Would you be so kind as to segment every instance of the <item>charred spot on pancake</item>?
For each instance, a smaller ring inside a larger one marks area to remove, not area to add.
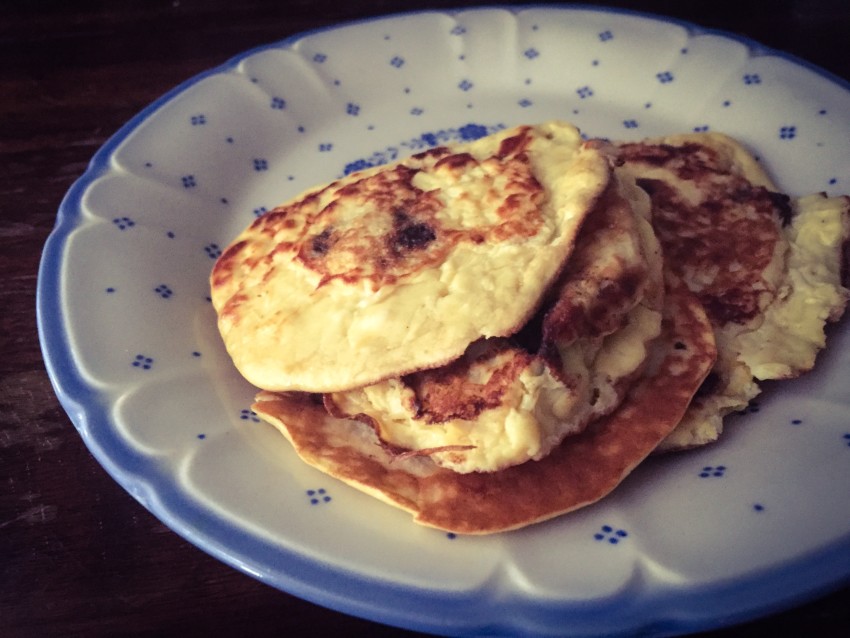
[[[431,158],[441,157],[450,153],[450,149],[445,146],[438,146],[415,154],[411,156],[413,160],[422,161]]]
[[[649,144],[637,143],[620,145],[621,158],[627,162],[635,162],[657,167],[663,167],[674,172],[681,180],[693,180],[705,175],[707,171],[714,172],[719,172],[718,155],[715,150],[700,144],[694,142],[681,145],[661,144]]]
[[[444,167],[455,170],[462,169],[467,166],[476,164],[477,160],[469,153],[464,152],[464,153],[453,154],[442,157],[435,165],[434,168],[437,169]]]
[[[776,248],[781,240],[781,225],[790,221],[791,208],[787,197],[750,183],[745,177],[722,168],[715,150],[695,143],[680,146],[643,144],[627,144],[622,147],[625,159],[672,172],[680,181],[669,182],[652,177],[637,178],[637,184],[650,196],[653,206],[653,222],[669,268],[697,294],[714,324],[720,326],[730,323],[746,323],[758,316],[776,293],[762,276],[773,260]],[[686,193],[684,184],[690,185],[695,193]]]
[[[393,232],[389,237],[389,244],[391,252],[397,254],[407,251],[423,248],[436,239],[436,233],[433,227],[427,223],[413,219],[403,211],[397,209],[393,214]]]
[[[247,241],[241,241],[233,244],[226,248],[222,255],[218,259],[212,270],[211,279],[213,286],[222,286],[233,277],[233,272],[236,264],[238,263],[240,254],[247,245]]]
[[[521,127],[518,133],[501,141],[496,157],[500,159],[504,159],[510,156],[517,156],[527,148],[531,140],[529,133],[529,127]]]
[[[507,387],[512,384],[519,371],[530,363],[532,356],[524,351],[511,348],[507,341],[485,343],[480,353],[466,356],[442,367],[406,375],[402,380],[415,394],[418,407],[417,417],[428,423],[440,423],[454,419],[472,420],[483,411],[500,405]],[[477,365],[492,370],[477,382],[470,379],[470,369]],[[505,354],[504,361],[492,366],[492,360]]]
[[[645,278],[645,269],[633,268],[625,272],[619,280],[603,279],[591,300],[563,296],[547,315],[543,325],[543,339],[549,341],[557,340],[564,343],[570,343],[581,337],[594,338],[612,333],[622,326],[625,316],[624,309],[636,295]]]
[[[322,255],[326,254],[332,245],[331,240],[332,233],[333,231],[331,227],[327,227],[312,239],[311,244],[311,249],[314,254],[318,255]]]

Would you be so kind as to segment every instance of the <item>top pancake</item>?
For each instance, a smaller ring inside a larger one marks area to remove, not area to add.
[[[445,363],[462,355],[468,345],[479,338],[512,335],[529,319],[572,251],[580,225],[611,178],[608,162],[601,152],[583,143],[579,132],[569,124],[554,122],[542,125],[518,127],[453,148],[439,147],[391,165],[357,173],[301,196],[260,217],[233,242],[216,263],[211,276],[212,298],[224,342],[235,364],[248,381],[266,390],[341,391]]]

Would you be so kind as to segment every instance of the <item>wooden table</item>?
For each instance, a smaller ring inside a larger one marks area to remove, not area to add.
[[[166,528],[118,486],[93,459],[55,397],[41,359],[35,321],[35,288],[41,248],[53,224],[58,203],[99,146],[125,121],[174,85],[247,49],[323,25],[406,9],[455,6],[462,3],[378,0],[360,2],[247,0],[82,2],[12,0],[0,12],[0,360],[0,636],[231,635],[287,635],[388,636],[415,635],[330,611],[277,591],[209,557]],[[659,0],[622,4],[742,34],[810,61],[846,79],[850,79],[846,39],[850,29],[850,6],[842,0],[776,0],[754,10],[748,0],[685,3]],[[780,635],[833,636],[850,634],[850,587],[808,604],[750,624],[706,634],[717,637]]]

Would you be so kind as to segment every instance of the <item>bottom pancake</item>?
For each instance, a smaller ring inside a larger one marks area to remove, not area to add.
[[[381,445],[371,428],[361,422],[332,417],[325,411],[319,395],[261,392],[252,409],[284,434],[306,463],[390,504],[411,512],[418,523],[452,532],[467,534],[484,534],[514,529],[557,516],[595,502],[608,494],[675,428],[695,393],[714,363],[716,352],[712,328],[699,302],[687,291],[677,287],[666,294],[664,331],[657,341],[644,377],[638,381],[617,411],[592,423],[580,434],[568,438],[541,461],[531,461],[496,472],[462,474],[437,466],[429,457],[397,455]]]

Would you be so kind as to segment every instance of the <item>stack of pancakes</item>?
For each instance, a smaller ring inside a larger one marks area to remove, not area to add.
[[[746,406],[758,390],[755,379],[790,377],[810,368],[824,341],[824,324],[841,316],[849,293],[841,284],[843,247],[850,234],[850,199],[818,196],[792,201],[781,195],[739,143],[719,135],[699,134],[618,146],[586,140],[569,123],[553,122],[510,129],[463,145],[435,148],[388,166],[369,169],[308,192],[260,217],[231,244],[215,265],[210,282],[223,340],[238,370],[261,390],[253,410],[284,433],[304,461],[380,499],[409,511],[423,524],[461,533],[486,533],[516,528],[573,510],[604,497],[651,453],[701,445],[719,437],[724,414]]]

